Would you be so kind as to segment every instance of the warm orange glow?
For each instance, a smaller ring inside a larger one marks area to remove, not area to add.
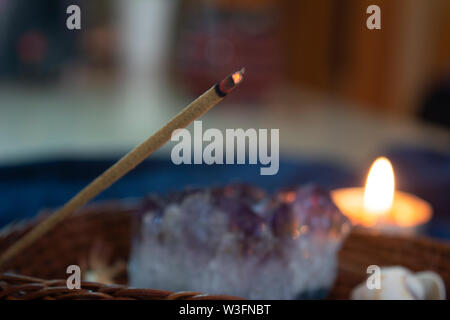
[[[332,198],[338,207],[354,224],[369,227],[373,227],[400,232],[414,232],[416,227],[426,224],[430,219],[432,215],[432,209],[429,203],[413,195],[403,192],[395,190],[395,180],[392,166],[388,159],[380,156],[372,165],[367,178],[365,188],[348,188],[332,190]]]
[[[233,74],[232,77],[233,80],[235,84],[237,84],[242,80],[242,76],[240,72],[237,72]]]
[[[369,172],[366,182],[363,205],[366,212],[370,214],[381,215],[385,215],[391,210],[393,202],[395,190],[395,185],[394,174],[392,165],[388,159],[383,157],[380,157],[373,163]]]

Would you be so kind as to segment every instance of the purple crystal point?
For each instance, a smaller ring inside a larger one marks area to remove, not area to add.
[[[232,199],[220,199],[218,202],[218,206],[221,210],[227,214],[229,222],[228,226],[230,231],[235,232],[240,232],[247,236],[252,236],[256,234],[261,231],[264,227],[264,219],[257,215],[246,203],[237,201]]]
[[[350,226],[349,220],[342,214],[334,203],[328,191],[317,185],[311,184],[305,186],[291,189],[280,193],[279,197],[294,211],[290,214],[296,218],[295,222],[299,228],[300,233],[308,232],[313,234],[324,233],[336,235],[336,233],[342,233],[342,236],[345,236]]]
[[[277,207],[273,212],[271,220],[271,226],[273,234],[277,237],[295,237],[297,231],[300,226],[300,220],[297,214],[289,203],[280,202]]]

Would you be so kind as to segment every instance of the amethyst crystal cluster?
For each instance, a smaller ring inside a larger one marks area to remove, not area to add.
[[[336,272],[336,253],[350,228],[350,223],[335,206],[327,192],[316,186],[311,185],[281,191],[270,197],[262,190],[248,185],[230,185],[221,188],[185,190],[162,197],[153,196],[146,199],[138,216],[129,269],[130,285],[138,287],[145,287],[175,291],[196,291],[214,294],[227,294],[254,299],[273,299],[318,298],[327,292],[334,280]]]

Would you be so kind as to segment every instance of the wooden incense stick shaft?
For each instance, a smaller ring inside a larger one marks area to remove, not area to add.
[[[89,184],[57,211],[39,224],[22,238],[15,243],[0,256],[0,269],[4,263],[51,229],[69,215],[80,208],[85,204],[126,174],[144,160],[151,154],[157,150],[170,139],[173,131],[179,128],[183,128],[212,108],[224,98],[217,94],[215,85],[179,113],[163,127],[145,141],[132,150]]]

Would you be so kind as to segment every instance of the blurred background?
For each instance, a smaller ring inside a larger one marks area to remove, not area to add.
[[[0,226],[34,215],[42,208],[61,205],[123,154],[150,135],[196,96],[230,73],[246,66],[246,80],[236,92],[203,118],[205,128],[280,128],[280,170],[277,176],[259,177],[259,166],[175,166],[170,161],[171,142],[97,199],[140,197],[149,192],[164,192],[190,185],[209,185],[237,181],[256,183],[270,190],[287,185],[313,181],[329,188],[363,185],[368,168],[377,156],[386,155],[393,163],[399,189],[411,192],[431,202],[436,213],[428,232],[432,236],[450,239],[450,79],[450,2],[446,0],[335,0],[241,0],[237,1],[207,0],[95,0],[0,0]],[[68,30],[66,7],[76,3],[81,9],[81,30]],[[381,30],[368,30],[366,8],[374,3],[381,8]]]

